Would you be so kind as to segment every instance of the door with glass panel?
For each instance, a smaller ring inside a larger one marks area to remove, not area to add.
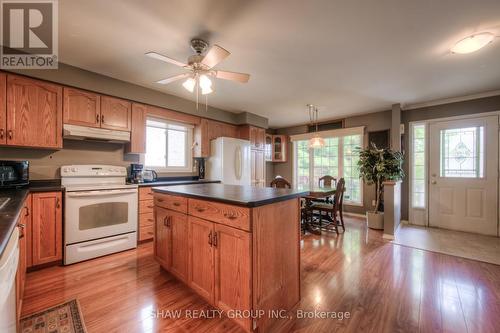
[[[436,122],[430,124],[429,157],[430,161],[429,178],[429,226],[492,235],[497,235],[498,220],[497,216],[498,166],[498,116],[493,116],[479,118]]]

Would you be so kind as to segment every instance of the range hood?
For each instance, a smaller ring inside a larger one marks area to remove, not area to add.
[[[64,124],[63,129],[63,139],[98,141],[116,143],[121,143],[130,142],[130,133],[125,131],[112,130],[106,129]]]

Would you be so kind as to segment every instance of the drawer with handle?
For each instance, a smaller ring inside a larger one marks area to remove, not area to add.
[[[188,199],[189,215],[199,217],[211,221],[244,230],[249,231],[251,230],[250,225],[250,210],[249,208],[202,200],[194,199]]]
[[[153,193],[151,187],[140,187],[139,190],[139,200],[152,200],[153,198]]]
[[[151,211],[151,213],[145,213],[139,214],[139,226],[142,227],[149,226],[154,224],[154,215]]]
[[[160,207],[180,212],[186,214],[188,210],[187,205],[188,199],[184,197],[166,194],[156,193],[154,195],[154,204]]]
[[[139,212],[140,214],[147,213],[152,213],[153,211],[154,204],[153,200],[142,200],[144,201],[139,201]]]
[[[151,239],[154,237],[154,227],[153,225],[149,225],[147,226],[141,226],[139,229],[139,240],[141,241]]]

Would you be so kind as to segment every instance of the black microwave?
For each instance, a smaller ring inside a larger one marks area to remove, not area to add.
[[[14,161],[0,160],[0,188],[5,188],[21,186],[29,184],[29,161]]]

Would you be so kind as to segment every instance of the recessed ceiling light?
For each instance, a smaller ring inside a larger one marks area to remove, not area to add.
[[[485,33],[480,33],[469,36],[457,42],[451,49],[451,53],[466,54],[471,53],[476,51],[482,48],[490,43],[494,40],[495,36],[494,34],[487,32],[483,32]]]

